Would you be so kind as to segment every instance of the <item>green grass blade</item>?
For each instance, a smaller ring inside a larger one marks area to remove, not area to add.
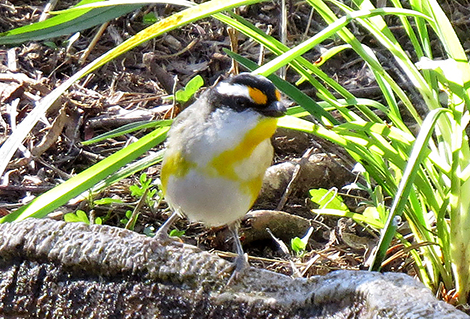
[[[386,163],[388,159],[384,158],[383,155],[387,150],[384,146],[371,140],[367,134],[359,133],[355,133],[345,129],[341,125],[330,128],[326,128],[320,125],[314,124],[308,121],[289,116],[284,116],[278,120],[278,126],[307,132],[326,139],[346,149],[353,158],[364,166],[372,177],[381,184],[384,190],[389,194],[393,194],[397,188],[395,178],[390,174],[389,169]],[[367,123],[363,122],[357,126],[360,127]]]
[[[17,44],[29,41],[37,41],[61,36],[70,34],[96,26],[133,11],[143,6],[142,4],[138,5],[123,5],[112,7],[108,7],[93,9],[89,8],[61,14],[50,18],[46,20],[5,32],[0,34],[0,45],[10,44]]]
[[[417,176],[422,161],[428,149],[427,148],[428,143],[433,134],[434,128],[440,116],[449,110],[440,108],[430,112],[423,123],[421,130],[417,138],[415,143],[407,165],[395,196],[394,201],[385,226],[383,230],[373,262],[371,265],[370,270],[375,271],[379,271],[387,250],[392,240],[395,235],[396,229],[395,217],[401,215],[408,201],[409,195],[412,189],[415,177]]]
[[[149,4],[165,4],[181,6],[186,7],[196,6],[195,3],[183,0],[92,0],[92,2],[84,3],[72,7],[67,9],[56,11],[51,11],[50,14],[53,15],[60,15],[92,9],[114,7],[128,5],[139,5],[141,6]]]
[[[119,136],[130,133],[135,131],[163,126],[163,127],[171,125],[172,120],[162,120],[160,121],[139,121],[134,123],[130,123],[100,135],[88,140],[81,142],[82,145],[90,145],[101,141]]]

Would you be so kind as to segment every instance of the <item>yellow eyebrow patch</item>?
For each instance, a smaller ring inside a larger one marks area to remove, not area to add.
[[[250,96],[256,104],[262,105],[266,104],[268,99],[266,95],[260,90],[252,87],[248,87],[249,94]]]
[[[276,89],[275,91],[275,95],[277,100],[280,101],[281,97],[280,91]]]

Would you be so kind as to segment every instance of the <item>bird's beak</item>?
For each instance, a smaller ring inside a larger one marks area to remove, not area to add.
[[[263,115],[271,117],[280,117],[284,115],[285,115],[286,111],[287,111],[285,106],[284,105],[281,101],[276,101],[272,103],[271,103],[268,107],[262,110]]]

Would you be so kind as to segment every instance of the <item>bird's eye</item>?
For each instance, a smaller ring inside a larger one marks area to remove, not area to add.
[[[246,100],[244,98],[240,97],[236,97],[235,100],[236,104],[242,107],[246,107]]]

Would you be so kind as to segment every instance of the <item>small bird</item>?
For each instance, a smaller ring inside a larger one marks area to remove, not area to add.
[[[173,211],[172,215],[158,231],[156,236],[162,239],[168,239],[168,229],[178,218],[185,216],[192,221],[201,222],[207,226],[217,226],[228,225],[234,237],[234,243],[238,256],[235,260],[235,272],[239,272],[248,265],[238,235],[239,221],[249,210],[257,198],[261,188],[263,177],[273,158],[273,149],[270,139],[277,128],[277,118],[285,114],[286,108],[280,100],[280,93],[270,80],[262,76],[243,73],[224,80],[205,92],[190,106],[178,115],[169,131],[161,171],[162,188],[166,201]]]

